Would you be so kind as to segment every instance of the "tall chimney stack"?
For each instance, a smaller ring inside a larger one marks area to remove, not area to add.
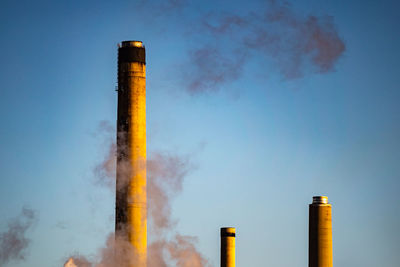
[[[324,196],[313,196],[313,203],[309,205],[309,267],[333,267],[332,246],[332,227],[331,204],[328,203],[328,197]]]
[[[138,41],[123,41],[118,50],[118,107],[117,130],[117,169],[116,192],[116,238],[122,238],[129,242],[132,246],[132,251],[128,252],[133,261],[127,263],[126,267],[147,267],[147,209],[146,186],[146,100],[145,49],[142,42]]]
[[[220,266],[223,267],[235,267],[235,238],[236,234],[235,228],[231,227],[224,227],[226,228],[221,228],[221,262]]]

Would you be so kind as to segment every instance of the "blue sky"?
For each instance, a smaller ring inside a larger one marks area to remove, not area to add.
[[[116,118],[117,44],[123,40],[138,39],[145,43],[147,54],[147,124],[149,152],[162,150],[180,154],[193,154],[193,161],[197,168],[186,177],[183,192],[173,200],[173,217],[179,220],[177,228],[181,233],[197,236],[199,249],[215,266],[219,266],[219,227],[234,225],[237,229],[237,266],[307,266],[308,205],[314,195],[328,195],[333,207],[334,264],[338,266],[397,266],[400,260],[399,249],[400,202],[397,198],[400,170],[398,162],[400,154],[400,110],[399,101],[400,67],[399,4],[395,1],[327,1],[310,0],[292,3],[291,9],[301,17],[310,14],[318,16],[329,15],[346,47],[331,71],[322,74],[306,69],[304,76],[293,80],[284,79],[272,58],[254,55],[245,64],[239,79],[219,85],[217,89],[194,95],[186,91],[184,71],[191,51],[201,43],[215,43],[216,39],[197,31],[196,23],[210,13],[243,15],[255,12],[264,6],[264,1],[190,1],[176,9],[156,1],[6,1],[1,2],[0,15],[1,42],[0,153],[1,178],[0,186],[0,229],[5,231],[8,220],[18,215],[24,204],[37,211],[38,220],[26,235],[32,240],[25,261],[11,262],[6,266],[61,266],[68,255],[75,252],[87,255],[95,254],[113,228],[114,196],[108,189],[94,185],[93,169],[107,151],[103,136],[98,134],[98,124],[104,120],[114,122]],[[225,39],[227,50],[235,48]]]

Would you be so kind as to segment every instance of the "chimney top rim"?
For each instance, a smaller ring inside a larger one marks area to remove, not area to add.
[[[142,41],[134,40],[128,40],[126,41],[122,41],[121,43],[121,47],[133,47],[144,48],[144,45]]]
[[[328,199],[328,197],[326,196],[313,196],[313,204],[329,204]]]

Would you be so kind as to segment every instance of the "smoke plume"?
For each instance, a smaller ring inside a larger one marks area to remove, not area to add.
[[[138,2],[136,8],[145,14],[151,14],[151,22],[158,19],[158,25],[165,31],[165,20],[177,22],[172,24],[176,33],[180,28],[179,37],[183,37],[187,48],[187,60],[182,62],[179,71],[186,90],[191,94],[197,94],[207,92],[213,92],[241,78],[250,64],[266,77],[272,74],[287,80],[295,80],[310,74],[324,74],[335,70],[335,65],[346,49],[345,45],[336,28],[333,17],[328,15],[306,14],[296,11],[289,2],[282,0],[266,0],[260,1],[258,8],[254,10],[245,9],[250,5],[236,11],[218,11],[208,12],[198,8],[193,2],[185,0],[168,0],[164,1],[144,0]]]
[[[236,80],[240,77],[243,67],[243,62],[245,59],[245,55],[244,51],[236,50],[234,58],[222,52],[218,46],[207,45],[207,46],[190,51],[189,57],[192,64],[189,64],[188,72],[186,74],[186,80],[190,82],[187,87],[189,92],[193,94],[199,93],[205,91],[215,91],[223,84]]]
[[[123,235],[115,235],[114,233],[110,233],[108,236],[104,247],[100,248],[95,258],[91,259],[85,257],[81,255],[73,256],[68,259],[64,265],[64,267],[122,267],[135,266],[134,248],[127,240]]]
[[[147,184],[148,206],[149,235],[152,242],[148,244],[148,266],[151,267],[175,266],[180,267],[206,267],[211,266],[200,252],[196,248],[197,239],[195,237],[182,235],[176,231],[177,220],[172,219],[172,198],[182,191],[184,180],[189,173],[195,169],[190,155],[180,155],[164,151],[151,153],[147,160]],[[122,234],[115,235],[114,233],[109,234],[105,246],[99,250],[97,255],[93,260],[80,255],[70,257],[63,267],[124,267],[135,262],[134,253],[134,248],[126,239],[122,229]],[[112,127],[106,122],[101,122],[101,127],[98,129],[103,132],[102,136],[106,138],[105,144],[109,146],[106,155],[94,169],[97,185],[105,186],[115,192],[116,188],[116,158],[117,146],[111,137],[108,133]]]
[[[34,211],[26,207],[23,207],[21,213],[18,217],[13,219],[8,222],[8,229],[4,232],[0,233],[0,266],[4,265],[11,261],[16,261],[25,260],[27,249],[31,241],[26,236],[28,229],[32,226],[36,219],[36,215]]]
[[[95,166],[94,170],[95,182],[99,185],[105,186],[107,187],[111,187],[115,186],[115,181],[116,159],[117,147],[114,139],[113,139],[115,132],[115,128],[107,121],[101,121],[98,127],[94,136],[100,136],[102,140],[102,147],[107,149],[102,153],[106,153],[103,158],[98,165]]]
[[[202,22],[193,22],[196,29],[190,36],[202,40],[196,43],[202,44],[189,51],[189,61],[184,66],[188,83],[187,88],[190,93],[198,93],[217,90],[223,85],[234,81],[240,78],[244,72],[246,64],[251,59],[259,60],[259,68],[266,74],[275,68],[285,80],[301,78],[306,74],[315,73],[326,73],[332,71],[337,61],[345,50],[345,46],[335,27],[333,17],[329,16],[303,15],[295,12],[289,3],[278,1],[266,1],[261,9],[244,15],[214,13],[203,16]]]
[[[162,239],[152,243],[149,247],[149,261],[148,263],[149,267],[164,267],[168,266],[167,259],[171,259],[175,263],[174,265],[178,267],[202,267],[211,266],[209,262],[198,252],[195,246],[197,239],[196,237],[188,236],[183,236],[177,233],[174,238],[167,241]]]
[[[171,211],[171,204],[172,198],[178,194],[182,189],[184,178],[195,168],[189,155],[178,155],[165,152],[157,152],[152,154],[147,163],[148,177],[148,200],[149,204],[148,213],[150,221],[150,227],[151,233],[156,234],[154,240],[149,246],[148,267],[157,267],[167,266],[172,262],[174,266],[181,267],[202,267],[211,266],[207,260],[196,248],[197,238],[192,236],[187,236],[177,233],[175,228],[177,222],[172,220]],[[176,232],[172,237],[167,234],[172,232]]]
[[[148,209],[154,231],[160,232],[159,231],[171,228],[174,224],[171,220],[171,198],[181,192],[184,178],[193,168],[189,156],[175,155],[165,152],[157,152],[152,154],[147,163],[148,177],[148,195],[149,207]]]

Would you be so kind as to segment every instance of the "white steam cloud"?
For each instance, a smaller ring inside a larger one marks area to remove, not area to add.
[[[150,155],[147,161],[147,182],[149,234],[152,241],[148,246],[148,267],[174,266],[181,267],[207,267],[211,266],[207,260],[198,250],[196,246],[198,238],[191,236],[180,235],[176,230],[176,225],[177,221],[173,219],[171,214],[172,210],[171,201],[178,193],[182,191],[184,180],[189,173],[195,169],[190,155],[180,155],[167,152],[155,152]],[[93,260],[80,255],[71,256],[63,267],[124,267],[135,261],[134,254],[134,249],[123,235],[111,233],[108,237],[105,246],[100,249],[97,255]],[[94,171],[97,179],[96,184],[106,186],[115,192],[115,186],[116,156],[117,148],[115,142],[112,141],[110,133],[114,131],[108,123],[102,122],[99,129],[108,139],[107,143],[109,147],[108,151],[100,164],[95,167]]]

